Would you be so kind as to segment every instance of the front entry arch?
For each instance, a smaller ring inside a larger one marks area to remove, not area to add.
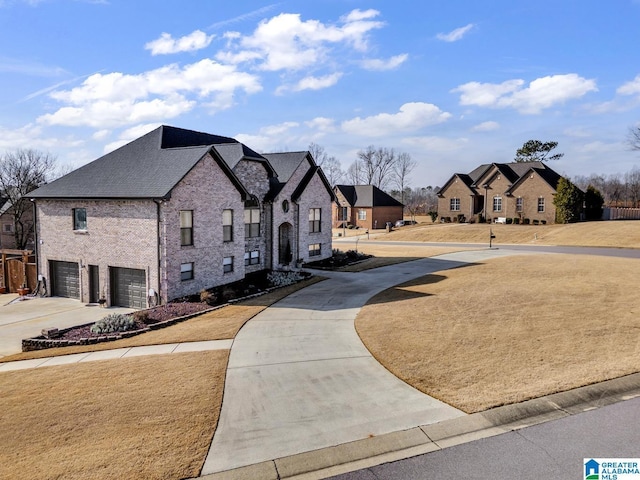
[[[278,256],[280,265],[288,265],[292,262],[293,256],[293,237],[292,239],[293,228],[291,224],[287,222],[284,223],[279,226],[279,252]]]

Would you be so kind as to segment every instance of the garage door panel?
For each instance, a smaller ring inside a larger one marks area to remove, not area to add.
[[[55,296],[80,299],[80,292],[79,269],[78,263],[59,261],[50,261],[50,268],[52,279],[52,295]]]
[[[147,300],[146,295],[146,275],[145,270],[116,267],[112,267],[111,272],[112,304],[115,306],[120,306],[132,308],[145,308]]]

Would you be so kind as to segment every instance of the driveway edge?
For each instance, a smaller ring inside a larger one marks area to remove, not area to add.
[[[501,434],[588,411],[640,396],[640,372],[607,381],[541,397],[516,404],[508,405],[429,425],[422,426],[294,455],[235,469],[198,477],[207,480],[263,479],[267,480],[294,479],[298,480],[319,479],[408,458],[476,440]]]

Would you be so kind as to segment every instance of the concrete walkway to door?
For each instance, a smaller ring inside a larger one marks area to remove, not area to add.
[[[398,379],[378,363],[363,345],[354,328],[354,318],[367,300],[380,291],[427,274],[513,253],[506,250],[477,250],[444,255],[357,273],[326,272],[330,278],[293,294],[260,313],[245,325],[234,340],[228,366],[221,416],[201,475],[206,475],[309,451],[463,416],[462,412],[422,393]]]
[[[94,322],[112,313],[133,313],[134,309],[119,307],[101,308],[95,304],[87,305],[79,300],[59,297],[29,297],[19,302],[14,294],[0,295],[0,357],[21,352],[22,339],[39,336],[43,328],[65,328]]]

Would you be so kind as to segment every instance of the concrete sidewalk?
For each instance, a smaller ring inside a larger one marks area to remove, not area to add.
[[[326,273],[331,278],[295,293],[264,311],[245,325],[235,339],[230,356],[221,416],[201,475],[205,475],[399,431],[461,417],[464,413],[428,396],[399,380],[376,361],[361,342],[354,328],[354,320],[362,305],[375,294],[393,286],[427,274],[513,253],[506,250],[484,249],[440,256],[357,273]]]
[[[212,350],[230,349],[234,340],[214,340],[207,341],[165,344],[123,348],[83,353],[73,354],[10,362],[0,363],[0,372],[3,372],[76,363],[124,358],[146,355],[157,355]]]

